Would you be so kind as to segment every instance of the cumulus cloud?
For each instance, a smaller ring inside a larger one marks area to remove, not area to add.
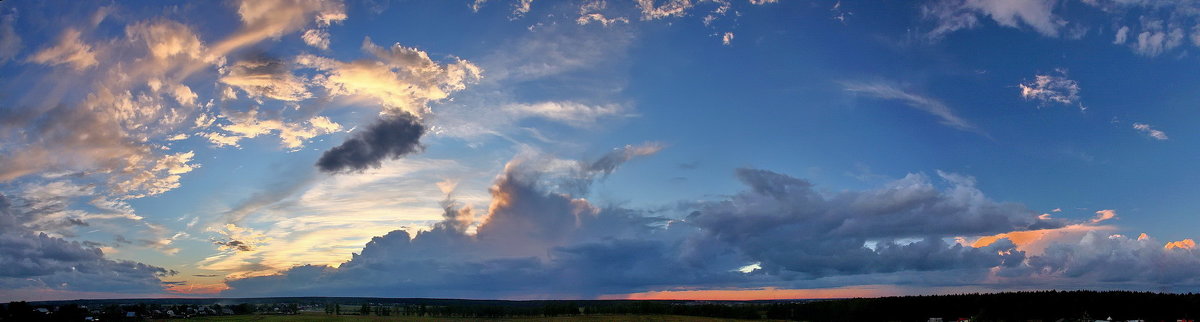
[[[685,15],[688,9],[692,8],[695,5],[689,0],[668,0],[659,5],[655,5],[655,0],[636,0],[637,5],[642,13],[642,20],[655,20],[670,17],[681,17]]]
[[[456,58],[451,63],[441,64],[432,60],[425,51],[396,44],[388,48],[378,46],[365,37],[361,48],[376,58],[346,62],[310,55],[302,55],[297,58],[298,65],[314,69],[325,73],[313,77],[312,83],[323,88],[332,96],[342,96],[381,105],[385,109],[419,116],[428,113],[428,103],[448,98],[451,93],[464,89],[481,78],[482,70],[468,61]]]
[[[6,263],[0,270],[0,287],[7,289],[24,289],[29,291],[56,290],[133,293],[148,293],[162,291],[161,277],[176,273],[163,268],[136,262],[106,259],[101,250],[95,247],[31,231],[17,219],[21,216],[5,196],[0,195],[0,262]]]
[[[325,152],[317,162],[317,166],[321,171],[332,173],[356,171],[380,167],[383,161],[399,158],[422,150],[419,140],[424,133],[425,129],[413,116],[406,114],[384,116],[364,130],[354,132],[352,136],[340,145]]]
[[[307,140],[317,136],[336,132],[342,129],[341,125],[321,116],[314,116],[303,122],[289,122],[278,116],[264,115],[258,108],[242,112],[234,111],[223,113],[218,119],[222,121],[216,126],[224,132],[211,132],[203,134],[209,141],[218,146],[237,146],[240,140],[246,138],[254,138],[260,135],[273,134],[278,136],[283,147],[292,151],[301,148]]]
[[[843,84],[844,89],[850,92],[866,94],[881,99],[898,100],[903,102],[910,107],[930,114],[939,118],[939,123],[960,130],[979,133],[984,133],[973,124],[957,115],[951,108],[939,100],[906,91],[892,84],[883,82],[861,83],[848,82]]]
[[[1132,128],[1137,131],[1143,133],[1143,134],[1156,140],[1167,140],[1168,136],[1164,132],[1160,130],[1154,129],[1151,125],[1143,123],[1134,123]]]
[[[927,19],[933,20],[936,26],[926,34],[933,39],[939,39],[950,33],[964,29],[970,29],[979,25],[981,17],[988,17],[996,23],[1002,26],[1014,28],[1030,27],[1046,37],[1057,37],[1066,22],[1052,12],[1057,1],[1053,0],[1025,0],[1017,1],[995,0],[938,0],[921,6],[922,15]]]
[[[734,38],[734,34],[731,32],[725,32],[722,37],[722,41],[723,45],[729,46]]]
[[[1080,98],[1079,93],[1081,89],[1079,85],[1076,81],[1067,78],[1067,73],[1065,69],[1056,69],[1057,74],[1035,75],[1035,79],[1030,82],[1017,84],[1021,90],[1020,95],[1023,99],[1028,100],[1037,101],[1041,107],[1048,104],[1073,105],[1078,105],[1081,111],[1087,108],[1079,102]]]
[[[1115,35],[1114,44],[1123,44],[1126,42],[1130,28],[1127,26],[1123,26],[1118,29]]]
[[[1120,235],[1107,235],[1097,232],[1091,232],[1077,239],[1060,241],[1047,248],[1044,255],[1031,258],[1027,264],[1037,272],[1035,276],[1046,278],[1053,282],[1070,283],[1074,281],[1091,281],[1095,283],[1121,283],[1125,285],[1141,285],[1145,288],[1160,288],[1183,287],[1200,283],[1200,274],[1191,268],[1200,263],[1200,253],[1188,248],[1169,247],[1174,243],[1162,244],[1149,237],[1133,239]]]
[[[579,16],[576,20],[577,24],[581,25],[585,25],[593,22],[597,22],[606,27],[619,22],[624,23],[629,23],[628,18],[622,17],[615,17],[611,18],[606,16],[602,11],[607,8],[607,2],[603,0],[592,0],[582,4],[579,9]]]
[[[1181,28],[1174,28],[1168,31],[1162,30],[1149,30],[1139,33],[1133,46],[1135,52],[1142,55],[1151,57],[1156,56],[1177,47],[1183,43],[1185,34]]]
[[[820,193],[807,181],[764,170],[742,169],[736,174],[750,188],[727,199],[688,204],[691,214],[681,218],[658,217],[652,213],[616,207],[599,207],[582,198],[545,185],[555,163],[519,159],[509,163],[491,188],[491,203],[482,217],[450,200],[443,203],[443,220],[422,232],[399,230],[374,238],[355,256],[336,267],[317,265],[299,266],[277,274],[229,280],[228,296],[250,296],[328,294],[391,296],[400,288],[409,296],[498,297],[534,294],[545,296],[591,296],[642,291],[668,286],[696,288],[759,285],[792,285],[797,287],[885,280],[887,275],[937,274],[944,283],[982,283],[994,272],[1032,276],[1028,256],[1005,237],[977,247],[946,241],[957,236],[1065,227],[1065,221],[1039,219],[1037,213],[1016,204],[993,202],[976,189],[971,177],[938,172],[946,188],[940,189],[924,175],[914,174],[875,190]],[[577,163],[581,169],[604,169],[658,149],[646,147],[619,149],[598,161]],[[758,263],[758,270],[738,271],[749,263]],[[473,233],[471,218],[483,218]]]

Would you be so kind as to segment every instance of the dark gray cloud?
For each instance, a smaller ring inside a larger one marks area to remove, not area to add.
[[[106,259],[102,251],[93,244],[87,244],[50,236],[44,233],[35,233],[19,221],[21,217],[7,197],[0,195],[0,264],[0,288],[14,289],[27,288],[46,288],[60,290],[107,292],[129,292],[146,293],[162,291],[161,277],[176,273],[159,267],[136,262]]]
[[[553,175],[529,166],[538,162],[519,162],[509,166],[492,187],[492,205],[474,234],[468,233],[473,209],[460,207],[451,200],[444,201],[444,219],[430,230],[411,235],[402,229],[372,239],[360,253],[338,267],[301,266],[276,275],[227,281],[230,296],[300,295],[315,294],[397,296],[497,297],[543,294],[547,296],[586,297],[680,287],[747,287],[758,286],[813,287],[846,276],[881,276],[941,270],[946,283],[977,283],[995,268],[1018,268],[1027,257],[1005,238],[981,249],[946,241],[945,237],[963,234],[989,234],[1033,227],[1061,225],[1039,221],[1037,214],[1017,205],[992,202],[975,189],[970,178],[940,173],[950,187],[939,191],[924,175],[913,175],[876,190],[822,196],[806,181],[767,171],[743,169],[736,174],[750,189],[724,200],[691,204],[692,214],[684,218],[659,217],[650,212],[614,207],[600,207],[562,191],[550,191],[545,176]],[[579,170],[595,181],[635,156],[653,153],[657,146],[620,148],[593,162],[580,162]],[[762,269],[739,271],[742,267],[757,263]],[[897,226],[927,225],[932,229]],[[559,174],[578,178],[579,173]]]
[[[419,140],[425,129],[414,116],[407,114],[393,114],[382,118],[361,132],[357,132],[340,145],[325,152],[317,162],[317,166],[322,172],[332,173],[356,171],[380,167],[383,161],[391,159],[396,159],[408,154],[418,152],[422,150]]]
[[[598,207],[581,198],[548,188],[547,174],[520,162],[509,165],[491,189],[492,205],[474,234],[470,233],[472,210],[445,200],[443,221],[414,236],[402,229],[372,239],[360,253],[338,267],[300,266],[277,275],[230,280],[228,296],[335,295],[450,297],[588,297],[675,288],[709,288],[750,287],[811,288],[874,284],[957,286],[966,285],[1061,285],[1064,280],[1078,287],[1100,283],[1137,283],[1141,286],[1196,282],[1200,274],[1185,268],[1200,265],[1200,256],[1188,249],[1165,249],[1158,242],[1089,234],[1080,241],[1054,244],[1042,254],[1030,255],[1005,238],[982,247],[971,247],[954,241],[954,237],[988,235],[1019,230],[1063,228],[1069,222],[1038,218],[1039,214],[1017,204],[992,201],[976,188],[973,178],[938,171],[937,180],[917,173],[868,191],[819,192],[810,182],[766,170],[740,169],[735,174],[749,189],[719,200],[685,204],[690,214],[681,218],[661,217],[649,212],[617,207]]]
[[[240,251],[252,251],[253,247],[249,244],[238,240],[230,240],[226,241],[218,240],[214,240],[213,243],[219,247],[217,248],[224,250],[224,249]]]
[[[734,246],[747,255],[760,261],[764,269],[782,274],[795,274],[802,279],[836,275],[893,272],[907,270],[934,270],[967,267],[994,267],[1005,262],[1012,265],[1021,261],[1023,256],[1011,243],[991,245],[988,249],[949,245],[942,239],[958,236],[988,235],[1018,230],[1060,227],[1062,222],[1037,219],[1038,214],[1019,205],[993,202],[976,189],[972,178],[938,172],[951,187],[940,191],[925,175],[913,174],[875,190],[842,192],[827,195],[819,192],[807,181],[765,170],[739,169],[736,176],[751,188],[726,200],[699,204],[699,209],[688,217],[688,221],[704,229],[706,234]],[[997,257],[997,252],[1010,252],[1014,258]]]

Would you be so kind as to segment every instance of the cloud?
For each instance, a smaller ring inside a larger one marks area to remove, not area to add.
[[[628,108],[620,104],[589,105],[578,102],[567,101],[547,101],[529,104],[512,104],[504,107],[514,116],[519,118],[530,117],[536,117],[567,124],[578,127],[588,128],[596,126],[599,121],[606,118],[614,118],[624,116]]]
[[[265,58],[252,59],[239,61],[225,68],[225,75],[219,78],[219,82],[232,86],[241,90],[251,97],[263,97],[283,101],[299,101],[313,97],[306,89],[305,80],[292,74],[288,65],[281,60]]]
[[[354,132],[352,136],[340,145],[325,152],[317,162],[317,166],[321,171],[331,173],[360,171],[370,168],[379,168],[383,161],[399,158],[422,150],[419,140],[424,133],[425,129],[413,116],[405,114],[384,116],[364,130]]]
[[[939,118],[941,124],[960,130],[982,134],[983,132],[973,124],[957,115],[951,108],[939,100],[905,91],[892,84],[883,82],[861,83],[848,82],[842,84],[845,90],[850,92],[866,94],[876,98],[902,101],[910,107],[930,114]]]
[[[53,66],[58,65],[68,65],[77,70],[81,70],[98,65],[95,53],[90,45],[83,43],[80,39],[81,35],[81,31],[73,29],[68,29],[61,35],[57,45],[43,49],[31,55],[26,59],[30,62],[49,65]]]
[[[103,252],[97,248],[28,230],[18,219],[22,214],[11,208],[11,204],[5,196],[0,195],[0,262],[6,263],[0,270],[0,289],[23,289],[30,292],[46,290],[95,291],[126,293],[146,293],[162,291],[160,277],[174,275],[173,271],[137,262],[112,260],[105,258]]]
[[[1093,224],[1116,218],[1116,212],[1113,210],[1101,210],[1096,212],[1096,216],[1089,221]]]
[[[242,27],[231,36],[213,45],[208,60],[215,60],[228,54],[234,50],[270,38],[276,38],[288,33],[296,31],[311,23],[320,26],[325,26],[347,19],[344,4],[340,1],[300,0],[243,0],[237,2],[237,11],[243,23]]]
[[[723,45],[729,46],[734,38],[734,34],[731,32],[725,32],[722,37],[722,41]]]
[[[1148,136],[1157,140],[1167,140],[1168,136],[1164,132],[1160,130],[1154,129],[1151,125],[1143,123],[1134,123],[1133,126],[1134,129]]]
[[[302,264],[335,265],[346,261],[374,236],[380,236],[398,228],[413,233],[430,227],[440,219],[444,209],[436,202],[447,196],[434,183],[448,178],[463,178],[466,185],[486,187],[488,176],[466,166],[455,160],[414,157],[384,162],[380,168],[329,176],[316,175],[316,169],[307,167],[273,175],[283,181],[271,183],[232,207],[208,225],[214,241],[238,240],[252,245],[252,250],[243,252],[222,251],[200,262],[196,266],[236,276],[257,276],[271,274]],[[454,193],[456,201],[465,205],[486,206],[489,199],[474,190]],[[231,237],[223,233],[229,222],[241,227],[254,227],[255,234],[261,233],[261,241],[245,237]]]
[[[281,145],[285,148],[293,151],[302,147],[307,140],[322,135],[337,132],[342,129],[341,125],[330,120],[323,116],[314,116],[302,122],[290,122],[279,116],[264,115],[259,109],[255,108],[244,112],[235,111],[223,113],[217,118],[226,122],[219,122],[217,126],[222,132],[212,132],[201,134],[216,146],[237,146],[240,140],[246,138],[254,138],[260,135],[275,134],[279,137]]]
[[[939,39],[950,33],[964,29],[970,29],[978,26],[981,17],[986,16],[999,25],[1014,28],[1030,27],[1046,37],[1057,37],[1066,22],[1051,12],[1055,6],[1056,0],[1023,0],[1017,1],[995,0],[938,0],[921,6],[922,15],[927,19],[935,21],[936,25],[927,35],[931,39]]]
[[[299,55],[296,62],[301,66],[314,69],[325,73],[312,78],[312,83],[323,88],[332,96],[341,96],[381,105],[384,109],[420,116],[428,113],[428,103],[448,98],[451,93],[464,89],[481,78],[482,69],[465,60],[454,58],[452,63],[440,64],[432,60],[424,51],[396,44],[389,48],[380,47],[365,38],[361,47],[376,58],[346,62],[310,55]]]
[[[518,0],[513,5],[513,9],[510,15],[510,20],[514,20],[519,19],[525,16],[531,9],[531,5],[534,0]]]
[[[1041,107],[1048,104],[1077,105],[1082,111],[1087,109],[1079,102],[1080,98],[1079,93],[1081,89],[1077,82],[1067,78],[1067,73],[1065,69],[1056,69],[1057,75],[1050,74],[1044,75],[1035,75],[1035,80],[1027,83],[1023,83],[1017,84],[1021,90],[1020,95],[1023,99],[1037,101]]]
[[[1158,30],[1154,31],[1143,31],[1137,35],[1137,41],[1133,47],[1135,52],[1142,55],[1153,57],[1177,47],[1183,43],[1184,37],[1184,31],[1180,28],[1174,28],[1169,31]]]
[[[1143,238],[1133,239],[1120,235],[1104,235],[1094,231],[1074,240],[1063,240],[1048,247],[1044,255],[1031,258],[1028,265],[1036,271],[1036,276],[1064,283],[1071,283],[1075,281],[1093,281],[1093,283],[1120,283],[1124,285],[1140,285],[1144,289],[1177,288],[1181,289],[1191,287],[1200,283],[1200,274],[1190,268],[1200,263],[1200,254],[1189,248],[1168,247],[1175,244],[1168,243],[1166,248],[1152,238]]]
[[[607,8],[607,2],[603,0],[594,0],[583,3],[579,9],[579,16],[576,20],[577,24],[584,25],[594,22],[598,22],[607,27],[618,22],[628,24],[630,19],[623,17],[618,17],[610,18],[605,16],[601,11]]]
[[[957,273],[942,275],[958,283],[980,282],[994,268],[1019,268],[1027,257],[1005,238],[982,247],[971,247],[943,241],[956,235],[1060,227],[1062,222],[1038,219],[1036,213],[1017,205],[990,201],[977,190],[971,177],[939,172],[939,176],[951,187],[939,191],[925,176],[913,175],[876,190],[821,196],[806,181],[767,171],[744,169],[737,174],[750,189],[724,200],[690,204],[691,216],[673,219],[631,209],[595,206],[585,198],[551,189],[557,163],[518,158],[508,164],[491,189],[491,202],[483,217],[475,215],[473,208],[444,202],[443,219],[429,230],[412,233],[401,229],[373,239],[356,255],[337,266],[299,266],[277,274],[229,280],[226,296],[327,294],[387,296],[402,288],[409,296],[447,296],[451,297],[570,296],[588,297],[678,287],[700,288],[757,285],[818,285],[843,276],[872,276],[932,271]],[[653,145],[617,149],[596,161],[575,163],[580,169],[603,173],[634,157],[659,150]],[[736,268],[758,262],[763,269],[744,273]],[[477,229],[471,233],[470,218],[482,218]]]
[[[1123,26],[1117,30],[1113,44],[1118,44],[1118,45],[1126,43],[1127,36],[1130,29],[1128,26]]]
[[[302,35],[302,40],[307,44],[313,47],[325,50],[327,50],[329,46],[330,42],[330,35],[327,31],[319,29],[310,29],[305,31]]]
[[[1163,247],[1166,249],[1181,249],[1192,250],[1196,248],[1196,243],[1191,239],[1184,239],[1184,240],[1169,242]]]
[[[218,250],[223,251],[248,252],[254,250],[258,245],[269,241],[269,239],[262,234],[251,229],[243,227],[230,223],[222,227],[222,229],[209,229],[215,231],[223,237],[220,239],[215,239],[211,242],[218,246]]]
[[[656,20],[671,17],[681,17],[685,15],[687,10],[693,7],[694,4],[689,0],[668,0],[659,5],[655,6],[655,0],[636,0],[637,5],[642,13],[642,20]]]
[[[15,12],[3,15],[0,15],[0,65],[16,57],[22,46],[22,38],[15,31],[14,26],[17,16]]]

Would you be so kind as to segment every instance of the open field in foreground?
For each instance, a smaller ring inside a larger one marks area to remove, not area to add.
[[[413,317],[409,316],[367,316],[345,315],[334,316],[322,313],[303,313],[298,315],[245,315],[206,317],[187,319],[155,320],[159,321],[180,322],[186,321],[215,322],[289,322],[293,321],[304,322],[349,321],[530,321],[604,321],[627,322],[665,322],[688,321],[715,322],[720,321],[747,321],[742,320],[692,316],[670,315],[593,315],[549,317],[507,318],[486,319],[480,318]]]

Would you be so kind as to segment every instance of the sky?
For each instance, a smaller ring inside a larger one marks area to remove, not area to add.
[[[508,299],[735,299],[818,298],[1056,289],[1200,292],[1198,236],[1200,138],[1187,123],[1200,118],[1200,3],[1182,0],[941,0],[899,1],[711,0],[547,0],[347,1],[274,0],[81,2],[11,0],[0,2],[0,301],[93,298],[301,296],[355,296]]]

